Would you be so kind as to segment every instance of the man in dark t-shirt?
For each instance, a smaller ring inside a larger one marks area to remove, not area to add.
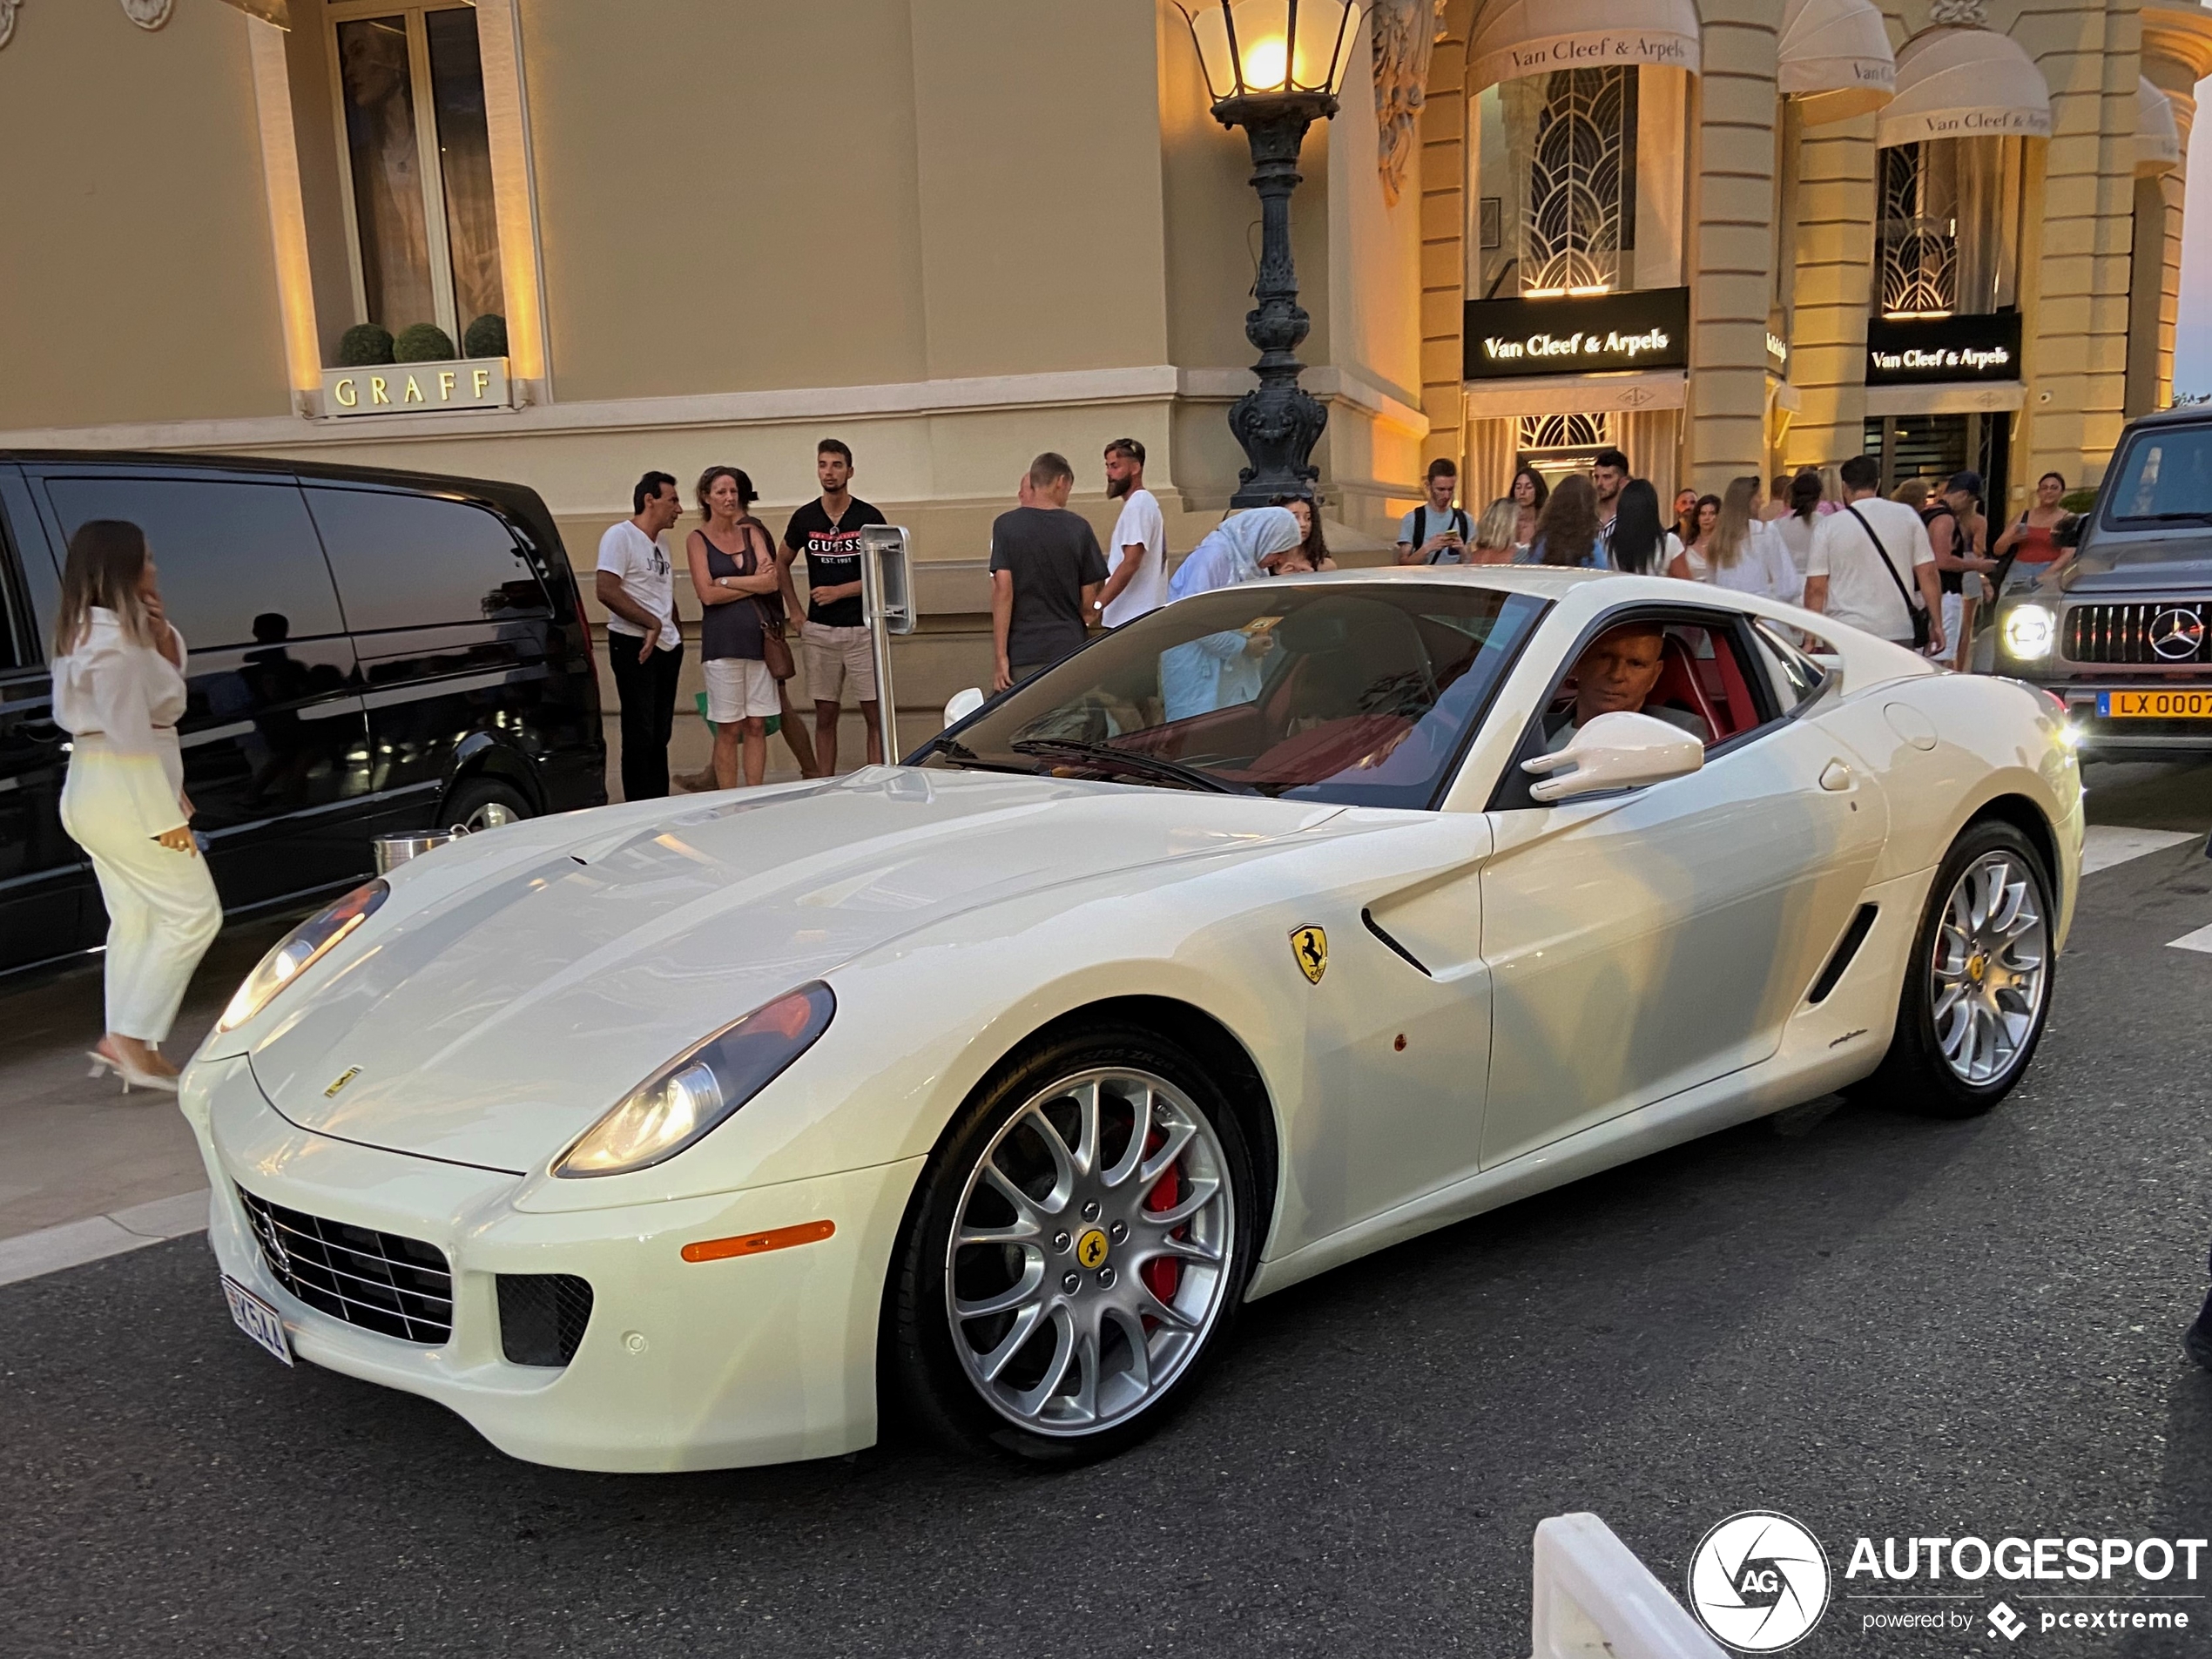
[[[880,765],[884,758],[872,638],[863,621],[860,560],[862,527],[887,523],[879,509],[849,494],[853,470],[852,451],[841,440],[826,437],[818,447],[817,469],[821,496],[792,513],[784,536],[786,566],[804,554],[809,600],[800,634],[805,670],[816,711],[816,749],[820,777],[835,774],[840,713],[848,684],[858,700],[865,725],[867,763]]]
[[[1078,649],[1086,638],[1085,620],[1109,572],[1095,533],[1088,520],[1065,508],[1074,482],[1071,464],[1057,453],[1037,455],[1026,476],[1023,503],[994,521],[990,563],[995,656],[995,690],[1004,691]]]

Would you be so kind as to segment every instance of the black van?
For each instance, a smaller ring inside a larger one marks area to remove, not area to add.
[[[371,834],[458,823],[482,828],[525,816],[604,803],[605,746],[588,626],[558,534],[536,492],[514,485],[360,469],[214,456],[0,452],[0,974],[62,958],[99,943],[107,924],[90,867],[59,822],[68,736],[52,723],[47,653],[68,536],[90,518],[129,519],[148,535],[167,612],[188,643],[190,703],[179,729],[186,786],[228,914],[295,906],[358,881],[371,871]]]

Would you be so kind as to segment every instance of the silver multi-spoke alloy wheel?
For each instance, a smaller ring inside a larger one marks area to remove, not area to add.
[[[1012,1423],[1042,1435],[1069,1438],[1096,1433],[1131,1419],[1168,1390],[1199,1352],[1223,1311],[1234,1255],[1235,1199],[1229,1162],[1211,1123],[1184,1092],[1158,1075],[1109,1067],[1074,1073],[1034,1096],[993,1136],[962,1189],[948,1249],[946,1296],[955,1355],[981,1398]]]
[[[521,815],[504,801],[491,799],[478,806],[468,815],[463,826],[470,833],[503,826],[520,821]]]
[[[1959,1080],[1979,1088],[2005,1080],[2018,1065],[2038,1027],[2047,985],[2048,930],[2036,878],[2020,856],[2003,849],[1984,853],[1960,873],[1941,914],[1929,968],[1929,990],[1934,1034],[1946,1062]]]

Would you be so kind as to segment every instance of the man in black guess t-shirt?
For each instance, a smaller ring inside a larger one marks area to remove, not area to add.
[[[853,470],[852,451],[840,439],[825,437],[818,446],[817,471],[822,496],[793,512],[783,537],[788,558],[805,555],[809,605],[800,632],[803,658],[816,713],[816,749],[820,777],[835,774],[840,712],[848,684],[858,699],[865,725],[867,762],[880,765],[884,759],[872,640],[862,621],[860,529],[887,523],[877,508],[849,494]]]

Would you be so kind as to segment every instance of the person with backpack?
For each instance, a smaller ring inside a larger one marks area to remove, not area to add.
[[[1404,516],[1397,545],[1397,562],[1402,565],[1439,563],[1439,555],[1448,551],[1451,558],[1443,562],[1456,562],[1463,556],[1471,539],[1472,525],[1467,512],[1453,503],[1457,484],[1456,465],[1451,459],[1440,457],[1430,462],[1426,475],[1426,501]]]

